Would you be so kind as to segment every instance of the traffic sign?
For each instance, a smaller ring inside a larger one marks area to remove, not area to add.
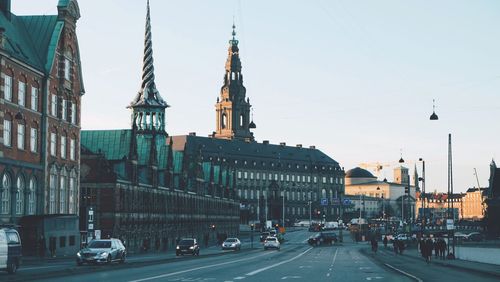
[[[320,204],[323,206],[327,206],[328,204],[328,199],[326,198],[322,198]]]

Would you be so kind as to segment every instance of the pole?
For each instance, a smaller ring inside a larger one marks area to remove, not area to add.
[[[282,213],[282,225],[284,228],[285,224],[285,192],[283,189],[283,195],[282,210],[283,208]]]
[[[426,220],[425,207],[425,184],[426,180],[425,173],[425,160],[422,160],[422,178],[423,176],[422,185],[422,189],[421,198],[422,204],[421,202],[422,210],[422,236],[424,235],[425,229]]]
[[[265,220],[266,220],[265,224],[267,225],[268,217],[268,206],[267,202],[268,192],[266,189],[265,200]]]
[[[449,134],[449,146],[450,146],[449,150],[450,172],[450,185],[451,195],[453,196],[454,191],[453,190],[453,175],[452,156],[452,151],[451,134]],[[453,255],[455,255],[455,240],[456,242],[454,235],[455,221],[454,204],[452,199],[451,203],[452,213],[453,222],[452,237],[453,246],[452,251],[453,251]]]
[[[312,208],[311,206],[312,202],[311,201],[307,202],[309,203],[309,217],[310,227],[312,224]]]

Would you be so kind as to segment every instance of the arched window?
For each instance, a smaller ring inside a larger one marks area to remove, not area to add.
[[[24,194],[25,182],[23,176],[19,175],[16,182],[17,189],[16,198],[16,214],[19,215],[24,213]]]
[[[227,116],[225,112],[222,116],[222,127],[224,130],[227,126]]]
[[[61,172],[60,176],[59,195],[59,205],[60,203],[59,211],[62,215],[63,214],[67,213],[67,177],[67,173],[64,168]]]
[[[240,127],[244,127],[244,123],[245,119],[244,121],[244,116],[242,113],[240,116]]]
[[[51,214],[55,214],[56,212],[56,205],[55,200],[57,181],[57,172],[55,167],[52,167],[50,174],[49,183],[49,213]]]
[[[35,214],[36,208],[36,181],[34,177],[33,176],[30,180],[29,184],[28,199],[28,214],[31,215]]]
[[[68,213],[70,214],[74,214],[76,210],[76,200],[75,202],[76,196],[76,176],[74,172],[75,171],[72,171],[69,180],[69,190],[68,209]]]
[[[10,199],[11,183],[11,178],[9,174],[5,173],[3,176],[2,183],[2,189],[3,187],[1,198],[2,207],[1,208],[1,213],[4,214],[9,214],[10,212]]]

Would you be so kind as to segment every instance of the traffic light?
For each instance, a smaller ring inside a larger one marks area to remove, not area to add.
[[[250,226],[252,231],[253,231],[255,226],[253,225],[255,224],[251,224]]]
[[[409,194],[409,187],[405,187],[405,194]]]
[[[209,227],[214,231],[216,228],[215,224],[213,224]]]

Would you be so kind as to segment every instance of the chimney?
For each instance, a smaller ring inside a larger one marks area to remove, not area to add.
[[[268,143],[269,145],[269,140],[263,140],[263,144],[267,145]]]
[[[308,148],[312,149],[316,149],[316,146],[314,145],[312,145]]]
[[[298,148],[302,148],[302,144],[297,144],[296,147]]]
[[[280,146],[286,146],[286,143],[284,142],[280,142]]]
[[[196,136],[196,132],[191,132],[190,131],[189,136]]]
[[[11,0],[0,0],[0,10],[3,12],[7,19],[11,20]]]

